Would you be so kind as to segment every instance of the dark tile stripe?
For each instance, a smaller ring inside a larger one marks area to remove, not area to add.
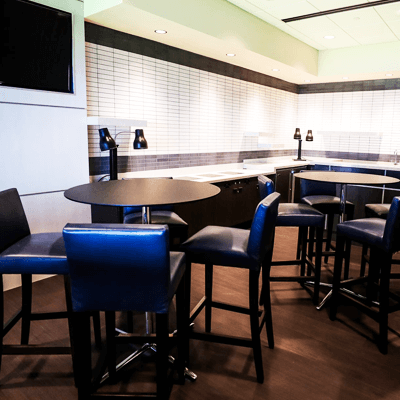
[[[194,68],[201,70],[250,82],[294,93],[298,93],[298,85],[273,77],[224,62],[180,49],[150,40],[107,28],[87,22],[85,22],[85,40],[88,42],[126,51]]]

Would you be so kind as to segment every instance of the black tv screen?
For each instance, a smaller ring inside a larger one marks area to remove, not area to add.
[[[2,4],[0,18],[1,43],[0,84],[4,86],[69,93],[73,92],[72,36],[72,14],[29,1],[21,0],[0,0]]]

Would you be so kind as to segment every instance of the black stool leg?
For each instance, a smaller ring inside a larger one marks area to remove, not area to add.
[[[310,228],[309,226],[309,238],[308,245],[309,243],[308,250],[308,257],[311,263],[313,261],[314,251],[315,231],[315,227],[311,226]],[[311,276],[311,269],[309,265],[308,264],[307,271],[307,276]]]
[[[205,314],[205,331],[210,333],[211,329],[212,307],[212,298],[213,276],[213,265],[209,263],[205,264],[205,293],[206,297]]]
[[[389,303],[389,290],[390,282],[391,260],[391,255],[381,253],[380,262],[381,267],[380,284],[380,294],[379,301],[380,299],[379,314],[379,327],[378,348],[382,354],[387,354],[388,350],[388,325]],[[370,267],[371,270],[371,264]]]
[[[368,251],[368,246],[367,244],[363,244],[362,249],[361,263],[360,272],[360,277],[361,277],[365,276],[366,266],[366,259]]]
[[[168,380],[168,339],[169,335],[168,328],[168,313],[163,314],[156,314],[156,340],[157,344],[156,363],[156,373],[157,395],[157,399],[168,399],[170,390]]]
[[[106,322],[106,336],[107,358],[107,364],[109,376],[111,382],[115,381],[116,373],[116,352],[115,329],[115,312],[111,311],[105,312]]]
[[[180,384],[184,384],[185,378],[184,371],[188,357],[188,344],[189,338],[188,334],[189,324],[189,316],[186,310],[187,308],[185,303],[186,299],[185,277],[183,277],[178,287],[176,294],[176,304],[177,326],[178,341],[177,344],[178,358],[177,362],[178,382]]]
[[[345,261],[344,274],[344,279],[347,280],[349,276],[350,259],[351,253],[351,240],[347,239],[345,242],[345,253],[344,257]]]
[[[258,309],[259,271],[249,270],[249,302],[250,314],[251,332],[253,351],[257,380],[259,383],[263,383],[264,379],[260,335],[259,324]]]
[[[333,230],[334,218],[334,214],[328,214],[327,217],[327,234],[325,251],[330,251],[331,247],[332,236]],[[326,255],[324,261],[326,264],[328,261],[329,256],[327,255]]]
[[[21,337],[21,345],[28,345],[29,340],[30,328],[31,317],[32,307],[32,274],[22,274],[21,277],[22,301],[22,309],[21,307],[22,314]]]
[[[343,260],[344,257],[345,239],[344,237],[338,235],[336,243],[336,254],[335,259],[334,272],[332,286],[332,293],[330,305],[330,318],[332,321],[336,319],[336,316],[339,299],[339,294],[341,277]]]
[[[301,236],[301,253],[300,251],[301,258],[300,276],[305,276],[305,272],[307,253],[308,232],[308,227],[299,227],[299,233]]]
[[[1,369],[2,362],[3,348],[4,326],[4,291],[3,280],[3,276],[4,275],[0,274],[0,371]]]
[[[85,312],[74,312],[71,317],[72,327],[73,357],[73,367],[75,383],[78,389],[78,400],[87,400],[89,397],[92,390],[91,381],[92,377],[91,364],[91,343],[90,320],[90,314]]]
[[[322,257],[323,237],[323,228],[317,228],[316,231],[316,248],[314,268],[315,281],[314,282],[314,289],[313,300],[314,304],[318,304],[319,300],[319,296],[320,282]]]
[[[270,281],[269,277],[270,275],[272,252],[272,248],[265,257],[265,260],[262,267],[262,289],[261,291],[262,303],[264,306],[264,322],[266,327],[266,331],[267,335],[269,348],[274,349],[274,339],[272,317],[272,309],[270,293]]]

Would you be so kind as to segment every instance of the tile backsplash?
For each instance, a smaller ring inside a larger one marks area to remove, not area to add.
[[[322,85],[295,85],[237,67],[232,72],[229,64],[199,56],[160,44],[156,45],[166,47],[158,59],[152,46],[153,42],[93,25],[87,24],[88,36],[86,43],[87,105],[88,116],[127,118],[148,121],[144,131],[150,149],[138,151],[132,149],[135,127],[108,126],[113,138],[117,133],[119,172],[149,169],[170,168],[241,161],[245,158],[255,158],[288,155],[295,155],[298,143],[293,139],[294,129],[299,126],[304,140],[308,128],[313,130],[314,142],[303,142],[304,154],[334,156],[340,153],[340,158],[387,159],[400,147],[400,79],[386,80],[378,85],[353,82]],[[88,126],[90,175],[108,173],[108,152],[100,152],[98,126]],[[182,52],[188,55],[190,62],[182,58]]]

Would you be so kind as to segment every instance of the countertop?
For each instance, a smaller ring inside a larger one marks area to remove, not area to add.
[[[174,179],[182,179],[199,182],[205,182],[212,183],[238,179],[255,177],[259,175],[275,174],[277,169],[304,166],[318,164],[359,168],[390,170],[400,171],[400,165],[396,165],[392,162],[369,161],[359,160],[352,160],[328,158],[310,157],[303,161],[294,161],[292,157],[272,157],[265,159],[258,159],[246,160],[242,163],[223,164],[180,168],[154,170],[123,173],[119,173],[119,179],[158,177],[171,177]],[[96,181],[102,176],[93,176],[90,181]]]

